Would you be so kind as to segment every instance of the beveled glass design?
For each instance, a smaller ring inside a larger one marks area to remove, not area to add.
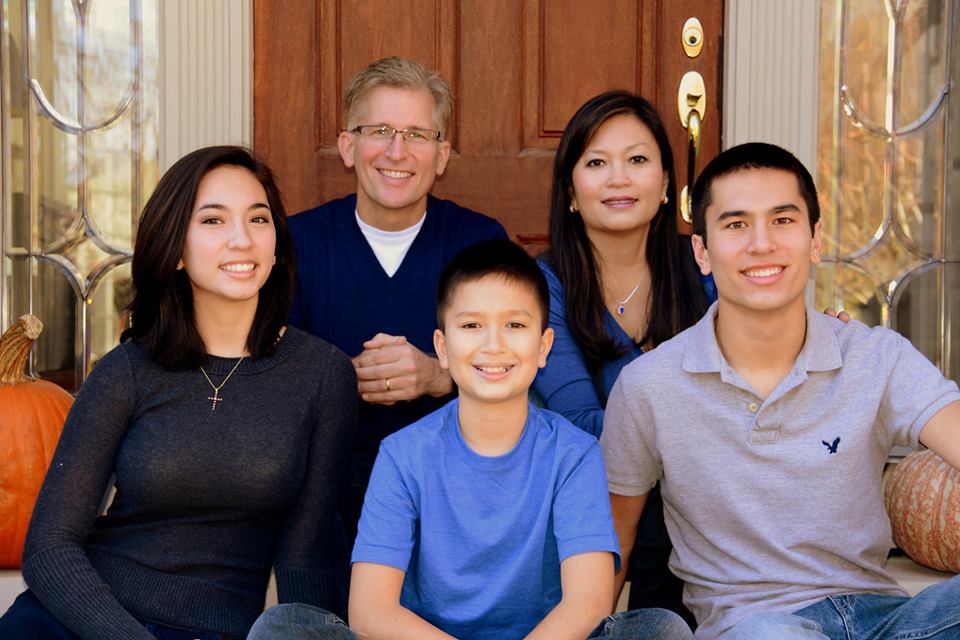
[[[130,287],[129,264],[139,213],[158,177],[157,115],[159,106],[156,68],[159,52],[157,0],[1,0],[0,5],[0,71],[2,174],[0,237],[3,258],[0,285],[0,323],[6,326],[23,313],[35,313],[46,325],[33,357],[32,370],[73,390],[79,387],[94,361],[117,344]]]
[[[960,79],[960,0],[821,0],[820,109],[818,175],[822,212],[823,260],[816,272],[816,305],[846,309],[852,316],[867,323],[891,327],[905,336],[949,377],[960,376],[960,349],[953,348],[960,331],[957,288],[960,284],[960,135],[960,97],[957,84]]]

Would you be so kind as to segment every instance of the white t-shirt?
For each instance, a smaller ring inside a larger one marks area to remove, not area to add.
[[[426,211],[413,226],[397,231],[385,231],[367,224],[361,220],[359,213],[355,211],[356,221],[361,231],[371,247],[376,257],[387,275],[391,277],[395,274],[409,249],[424,223]]]

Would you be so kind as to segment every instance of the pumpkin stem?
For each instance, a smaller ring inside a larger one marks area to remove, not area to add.
[[[35,315],[28,314],[20,317],[0,338],[0,385],[21,383],[27,380],[25,367],[32,345],[42,332],[43,324]]]

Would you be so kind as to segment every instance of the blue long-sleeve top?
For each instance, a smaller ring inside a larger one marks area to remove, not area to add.
[[[622,356],[614,360],[605,361],[592,376],[582,351],[567,324],[562,283],[551,267],[542,259],[537,261],[547,280],[550,296],[550,311],[549,324],[555,331],[554,344],[548,357],[546,367],[540,370],[533,384],[533,389],[543,404],[549,409],[562,415],[586,432],[599,438],[603,427],[604,409],[610,392],[621,370],[628,364],[643,353],[642,347],[634,343],[609,312],[605,312],[605,324],[607,332],[618,344],[626,349]],[[704,290],[710,302],[717,298],[712,276],[702,277]]]

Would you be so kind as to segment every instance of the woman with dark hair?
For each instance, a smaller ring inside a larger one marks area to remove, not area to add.
[[[281,198],[269,169],[241,147],[213,147],[192,152],[169,169],[146,205],[139,225],[132,266],[134,289],[131,325],[118,345],[95,366],[70,412],[34,512],[21,566],[28,588],[0,620],[0,637],[7,639],[242,639],[262,609],[271,568],[275,570],[280,601],[310,602],[332,610],[343,610],[336,554],[339,530],[334,509],[356,421],[356,379],[349,358],[325,342],[285,325],[294,289],[294,255]],[[105,491],[112,484],[117,491],[105,515],[98,515]]]
[[[550,225],[551,250],[539,260],[551,291],[550,324],[555,332],[555,343],[546,365],[534,382],[534,389],[548,408],[564,415],[581,429],[600,437],[607,397],[621,369],[632,360],[695,323],[703,315],[714,293],[711,279],[699,276],[689,242],[680,237],[677,230],[676,187],[672,152],[659,115],[647,100],[624,91],[611,91],[589,100],[576,112],[563,133],[555,158],[551,198]],[[631,609],[658,607],[671,609],[693,620],[680,601],[682,585],[666,568],[671,547],[664,525],[659,492],[652,492],[639,527],[636,546],[631,556]]]

